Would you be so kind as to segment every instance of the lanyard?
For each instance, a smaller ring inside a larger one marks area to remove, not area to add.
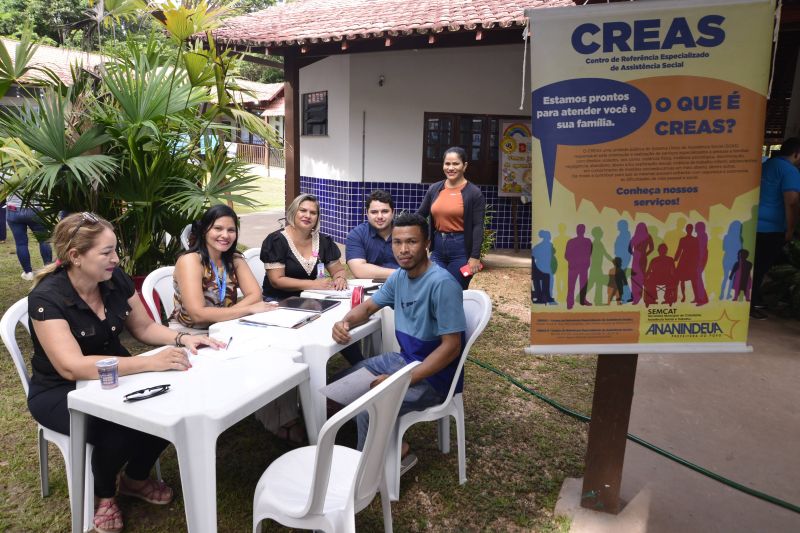
[[[227,281],[226,274],[226,269],[223,263],[221,276],[214,261],[212,259],[211,263],[212,269],[217,281],[218,287],[218,297],[220,305],[224,305]]]

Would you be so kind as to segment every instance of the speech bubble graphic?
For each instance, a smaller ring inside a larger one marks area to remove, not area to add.
[[[654,105],[646,124],[627,136],[598,145],[559,146],[554,171],[554,194],[565,190],[573,194],[576,208],[586,201],[598,211],[609,208],[620,214],[648,214],[662,221],[677,211],[688,215],[694,211],[705,217],[716,204],[730,209],[738,198],[759,186],[763,135],[763,113],[767,98],[753,90],[727,81],[693,76],[662,76],[627,81],[645,94]],[[718,103],[710,107],[703,103],[713,101]]]
[[[532,92],[532,135],[540,140],[549,199],[551,203],[558,145],[584,146],[604,143],[624,137],[635,131],[646,123],[651,113],[650,101],[644,92],[626,83],[602,78],[580,78],[561,81],[541,87]]]

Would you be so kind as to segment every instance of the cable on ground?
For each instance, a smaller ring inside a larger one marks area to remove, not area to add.
[[[734,481],[680,457],[649,442],[631,433],[627,433],[627,439],[641,446],[690,469],[734,489],[759,499],[794,512],[800,514],[800,506],[785,501]],[[469,356],[467,360],[503,378],[522,390],[543,401],[557,410],[582,422],[588,422],[592,419],[588,416],[563,405],[531,388],[508,374],[490,364]]]

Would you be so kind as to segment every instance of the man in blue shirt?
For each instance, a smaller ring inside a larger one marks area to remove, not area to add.
[[[346,239],[346,254],[348,266],[356,278],[379,279],[386,279],[399,267],[392,252],[391,237],[394,212],[394,204],[391,194],[383,190],[377,189],[369,195],[366,202],[367,216],[367,221],[360,224],[351,230]]]
[[[797,226],[800,204],[800,138],[796,137],[784,140],[777,155],[762,163],[762,168],[753,277],[751,318],[765,319],[766,315],[759,309],[765,306],[761,296],[761,286],[764,276],[779,258],[784,245],[792,239]]]
[[[350,341],[349,329],[367,321],[369,317],[386,305],[394,309],[396,334],[402,352],[390,352],[366,359],[353,368],[365,367],[378,377],[371,383],[373,387],[407,364],[416,361],[422,362],[412,372],[412,380],[400,409],[400,415],[443,403],[453,381],[457,379],[456,393],[463,389],[463,369],[456,377],[456,371],[465,341],[466,320],[463,308],[463,295],[461,287],[448,272],[430,261],[427,254],[428,240],[428,223],[420,214],[403,213],[395,218],[392,236],[392,248],[400,269],[394,272],[375,295],[350,311],[333,327],[332,336],[339,343],[344,344]],[[363,449],[368,427],[368,416],[364,413],[357,416],[358,432],[358,450]],[[416,463],[416,457],[408,453],[408,445],[403,443],[403,465],[404,470]]]

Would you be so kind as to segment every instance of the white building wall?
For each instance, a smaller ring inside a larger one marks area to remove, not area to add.
[[[322,178],[347,179],[352,176],[348,154],[348,133],[350,129],[350,72],[351,56],[344,55],[329,57],[302,69],[300,75],[300,110],[302,115],[302,94],[319,91],[328,91],[328,136],[301,136],[301,148],[300,171],[301,175]]]
[[[334,178],[360,181],[362,177],[362,119],[366,113],[366,139],[363,143],[364,179],[368,181],[388,181],[417,183],[421,181],[423,120],[425,112],[448,112],[474,114],[530,115],[530,106],[527,88],[524,109],[519,109],[522,75],[523,42],[516,45],[488,46],[410,51],[382,52],[330,57],[301,70],[301,92],[329,89],[329,138],[325,140],[306,137],[301,138],[301,174],[320,178]],[[348,102],[339,102],[339,90],[350,90]],[[346,107],[349,118],[343,120],[339,113]],[[339,137],[346,121],[345,140]],[[383,87],[379,85],[380,76],[384,77]]]

